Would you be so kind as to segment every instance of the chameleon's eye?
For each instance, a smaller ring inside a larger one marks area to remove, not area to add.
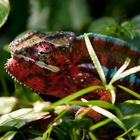
[[[51,44],[47,42],[43,41],[45,42],[41,42],[38,44],[36,44],[36,49],[37,53],[36,51],[38,58],[39,61],[47,62],[49,60],[51,53]]]
[[[38,53],[38,57],[39,61],[44,61],[45,62],[49,60],[50,58],[50,52],[49,51],[47,52],[41,51]]]

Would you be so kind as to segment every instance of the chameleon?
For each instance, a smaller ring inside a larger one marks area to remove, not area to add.
[[[7,61],[5,65],[6,71],[18,81],[36,92],[40,94],[40,96],[46,100],[55,101],[65,97],[75,92],[90,86],[97,85],[102,85],[102,83],[87,50],[83,35],[77,36],[72,32],[62,32],[47,33],[37,32],[30,32],[22,36],[22,37],[11,42],[9,46],[11,54],[11,58]],[[140,52],[126,43],[126,42],[120,39],[114,37],[93,33],[87,33],[88,36],[100,62],[104,71],[106,77],[108,81],[112,78],[114,74],[122,65],[127,57],[131,58],[131,63],[130,67],[138,65],[140,58]],[[115,86],[119,84],[127,87],[138,92],[140,91],[140,73],[137,73],[120,80],[115,83]],[[95,100],[101,100],[110,101],[110,93],[105,89],[100,89],[88,93],[82,96],[84,98],[88,100],[94,99]],[[117,101],[122,103],[122,101],[130,98],[130,95],[129,95],[120,89],[117,88]]]

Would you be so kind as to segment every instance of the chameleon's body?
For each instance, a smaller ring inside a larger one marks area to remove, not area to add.
[[[83,36],[76,37],[74,33],[68,32],[58,32],[53,34],[49,34],[39,33],[30,32],[23,37],[14,41],[10,44],[10,48],[12,56],[8,61],[5,66],[7,71],[19,81],[30,88],[39,93],[46,96],[46,100],[50,96],[55,97],[56,99],[64,97],[74,92],[92,85],[97,85],[102,84],[87,50]],[[88,35],[98,57],[103,67],[105,73],[108,80],[112,77],[115,72],[124,62],[127,57],[131,58],[131,63],[130,67],[137,65],[140,57],[140,53],[127,46],[127,43],[121,40],[106,36],[90,33]],[[126,85],[127,87],[139,92],[140,80],[140,74],[138,73],[137,75],[129,76],[129,77],[118,82],[117,84]],[[97,90],[83,96],[88,99],[98,99],[109,100],[108,91],[104,90]],[[46,69],[46,65],[55,69],[53,71]]]

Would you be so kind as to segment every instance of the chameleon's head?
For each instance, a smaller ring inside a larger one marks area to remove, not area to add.
[[[69,61],[71,49],[70,44],[75,37],[76,36],[72,33],[64,32],[60,32],[53,34],[46,34],[38,32],[29,32],[29,33],[18,39],[17,39],[10,44],[10,47],[11,57],[7,62],[5,66],[6,69],[15,79],[31,88],[38,92],[43,92],[43,88],[47,88],[46,87],[48,81],[48,84],[51,79],[51,77],[49,76],[57,75],[57,73],[63,70],[65,66],[65,63],[68,63]]]

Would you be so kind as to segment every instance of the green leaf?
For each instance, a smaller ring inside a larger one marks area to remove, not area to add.
[[[30,16],[28,22],[28,28],[30,29],[41,30],[43,29],[51,31],[54,30],[54,31],[59,30],[72,30],[79,31],[89,22],[90,18],[90,16],[88,10],[88,6],[86,0],[68,0],[64,1],[60,0],[41,0],[43,1],[38,0],[34,1],[35,0],[30,0]],[[80,13],[79,11],[80,9]]]
[[[140,35],[140,15],[138,15],[136,16],[132,19],[133,24],[134,23],[136,27],[136,32],[138,35],[139,37]]]
[[[42,140],[44,138],[40,137],[37,137],[35,138],[29,140]]]
[[[0,0],[0,28],[6,21],[10,10],[9,1],[7,0]]]
[[[5,135],[1,137],[0,136],[0,140],[12,140],[16,133],[15,131],[10,131],[6,133],[5,134]]]
[[[104,101],[101,101],[97,100],[99,101],[95,100],[89,100],[88,102],[78,101],[72,101],[68,102],[68,104],[73,105],[89,106],[90,105],[95,106],[99,106],[105,108],[111,109],[114,110],[119,118],[122,118],[122,115],[119,109],[114,105]]]
[[[23,108],[25,109],[20,109],[16,111],[3,115],[0,118],[0,127],[3,126],[1,127],[5,126],[9,126],[13,127],[20,128],[26,124],[27,123],[32,121],[36,119],[38,119],[45,115],[48,115],[48,117],[50,117],[48,112],[38,112],[31,108]]]
[[[20,82],[19,84],[16,80],[14,84],[15,86],[15,95],[17,99],[22,100],[28,104],[29,105],[30,105],[34,102],[37,101],[41,101],[42,100],[39,96],[39,95],[35,93],[28,88],[24,86],[20,85]]]
[[[138,123],[138,129],[140,129],[140,105],[132,103],[122,103],[117,105],[120,109],[123,115],[123,122],[124,122],[126,127],[128,128],[126,129],[129,129],[134,125],[137,123]]]
[[[119,31],[120,29],[120,33],[124,33],[122,34],[127,35],[125,36],[131,39],[135,39],[134,38],[136,35],[136,27],[134,23],[130,21],[127,21],[123,22],[120,26]]]
[[[128,129],[130,130],[128,130],[119,136],[118,135],[118,139],[120,136],[120,138],[126,135],[131,131],[134,130],[134,129],[137,125],[137,123],[135,124],[130,128]]]
[[[15,131],[11,131],[7,132],[4,136],[0,137],[0,140],[12,140],[16,133]]]
[[[105,119],[105,120],[98,122],[90,127],[90,131],[92,131],[98,128],[103,126],[104,125],[105,125],[111,121],[111,119]]]
[[[74,30],[78,31],[88,23],[90,19],[88,10],[88,6],[86,0],[70,0],[69,3],[70,1],[69,6],[69,11],[71,19],[71,23]],[[81,9],[83,10],[80,10]]]
[[[117,27],[118,26],[116,22],[113,18],[109,17],[103,17],[101,18],[100,18],[94,21],[93,22],[89,28],[89,32],[92,32],[105,34],[110,35],[114,34]]]
[[[1,102],[0,107],[0,114],[10,113],[8,112],[12,111],[13,107],[16,105],[17,101],[18,100],[14,97],[0,97],[0,104]]]
[[[89,135],[92,140],[98,140],[95,135],[91,132],[89,132]]]
[[[138,98],[139,100],[140,98],[140,94],[137,93],[123,86],[119,85],[118,87],[129,93],[134,96]]]

